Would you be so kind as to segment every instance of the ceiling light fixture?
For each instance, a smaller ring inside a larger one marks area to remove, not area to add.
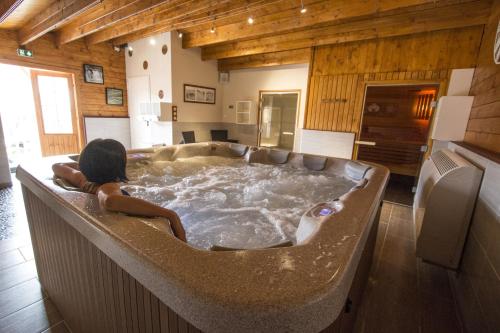
[[[254,20],[252,16],[249,16],[247,20],[248,24],[253,24],[254,22]]]
[[[150,42],[151,45],[156,45],[156,40],[153,38],[151,38],[149,42]]]
[[[302,0],[301,1],[301,6],[300,13],[303,14],[307,12],[307,8],[305,8]]]
[[[183,37],[183,33],[182,32],[178,32],[178,38],[182,38]]]
[[[128,48],[129,51],[133,51],[133,47],[129,45]]]
[[[211,33],[215,33],[216,31],[216,30],[215,26],[212,26],[210,30]]]

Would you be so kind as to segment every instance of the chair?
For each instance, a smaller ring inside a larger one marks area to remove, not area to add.
[[[228,139],[228,130],[211,130],[210,132],[211,136],[211,140],[213,141],[226,142],[237,143],[240,141],[236,140]]]
[[[183,142],[181,143],[187,144],[191,143],[195,143],[196,142],[195,137],[195,132],[193,131],[185,131],[187,132],[182,132]]]

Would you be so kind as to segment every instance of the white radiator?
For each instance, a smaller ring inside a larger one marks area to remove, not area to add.
[[[462,157],[446,149],[434,153],[423,164],[414,201],[413,212],[416,227],[417,243],[417,256],[427,261],[453,269],[458,268],[464,244],[468,231],[474,206],[483,172]]]

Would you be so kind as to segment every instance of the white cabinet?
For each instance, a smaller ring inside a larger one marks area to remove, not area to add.
[[[444,96],[439,99],[438,105],[432,128],[432,139],[446,141],[462,141],[464,138],[474,97],[472,96]]]
[[[237,101],[236,104],[236,123],[239,124],[252,124],[252,101]]]

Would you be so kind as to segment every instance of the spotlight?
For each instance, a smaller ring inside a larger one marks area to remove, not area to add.
[[[113,46],[113,48],[115,52],[119,53],[121,49],[119,46]]]
[[[183,33],[182,32],[178,32],[178,38],[182,38],[183,37]]]
[[[307,12],[307,8],[305,8],[302,0],[301,1],[301,6],[300,13],[303,14]]]
[[[156,40],[153,38],[151,38],[149,42],[150,42],[151,45],[156,45]]]
[[[210,30],[211,33],[215,33],[216,30],[215,26],[212,26]]]
[[[129,45],[128,48],[129,51],[133,51],[133,47]]]
[[[247,20],[248,24],[253,24],[254,22],[254,20],[252,16],[250,16]]]

